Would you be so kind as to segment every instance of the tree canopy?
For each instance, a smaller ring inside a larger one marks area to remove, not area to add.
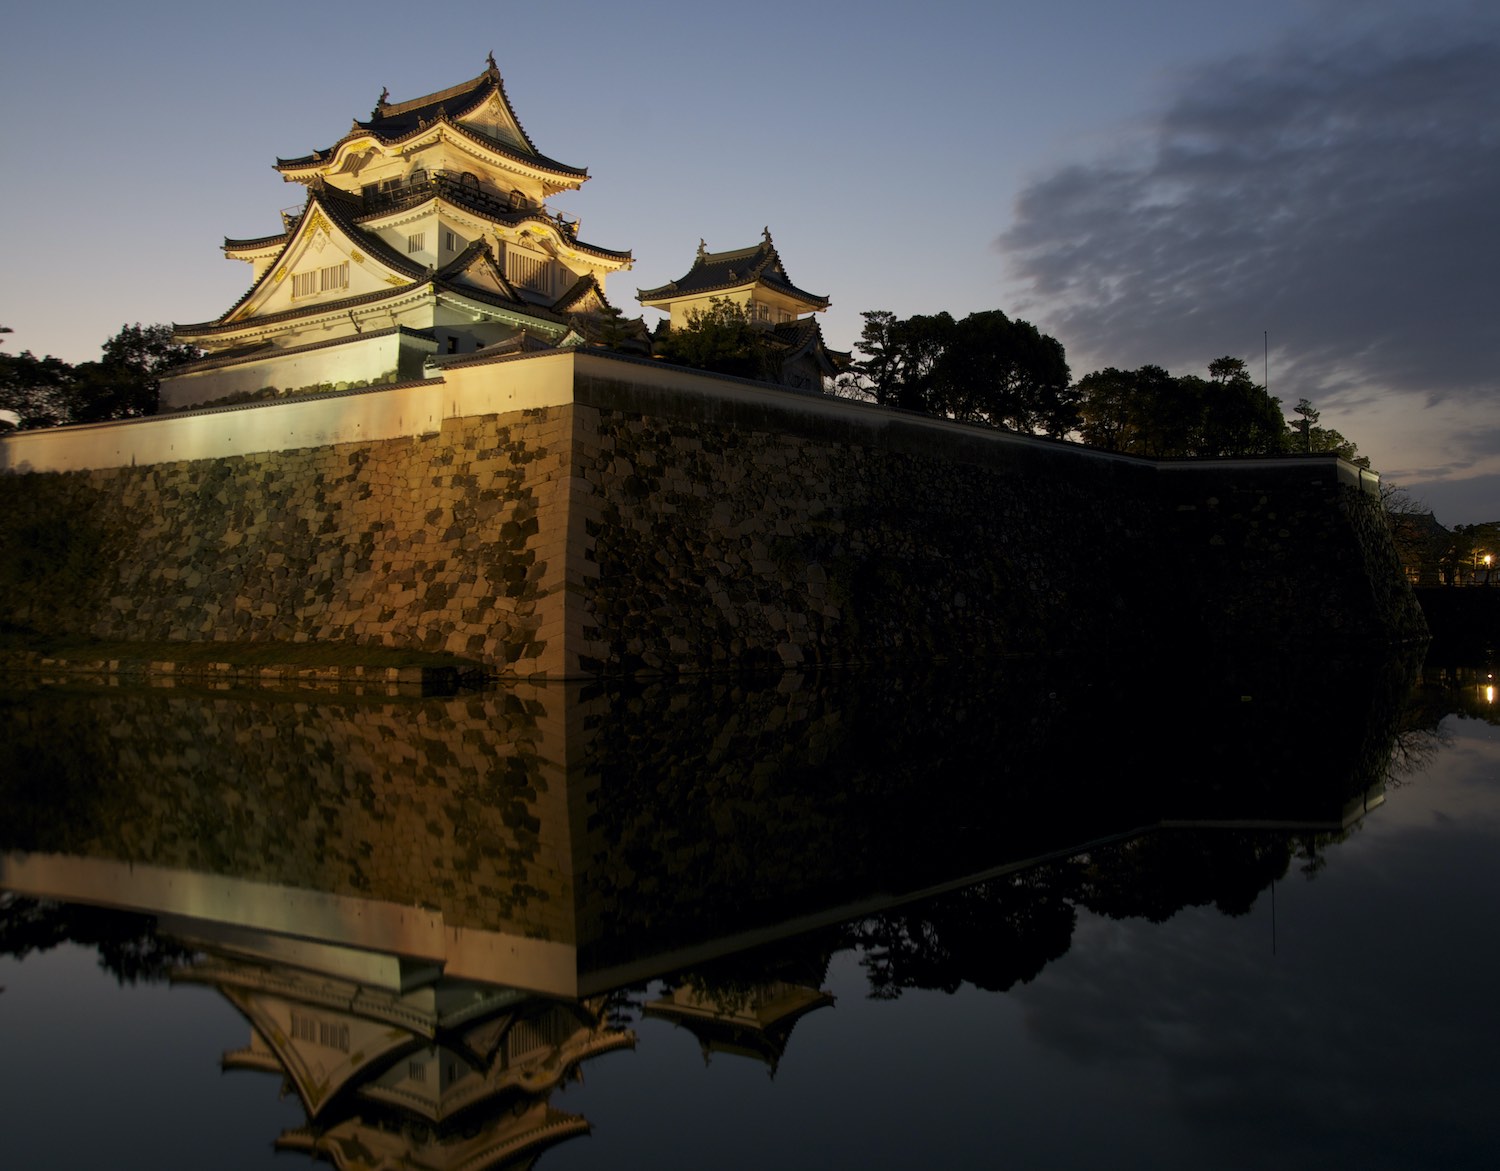
[[[1149,457],[1198,456],[1217,457],[1282,453],[1286,448],[1288,425],[1279,411],[1279,401],[1251,380],[1244,360],[1225,356],[1208,364],[1208,380],[1195,375],[1175,377],[1159,366],[1149,365],[1133,370],[1105,369],[1085,376],[1078,382],[1081,439],[1092,446]]]
[[[138,417],[155,414],[161,374],[201,356],[200,349],[175,342],[170,325],[123,325],[118,333],[104,343],[100,360],[73,365],[51,356],[37,357],[28,350],[15,354],[0,352],[0,409],[14,412],[22,429]]]
[[[712,298],[708,310],[690,310],[685,323],[660,334],[654,345],[656,355],[678,365],[746,378],[774,381],[776,358],[766,344],[761,332],[752,323],[743,306],[724,298]]]
[[[849,376],[856,390],[881,404],[993,427],[1060,437],[1077,425],[1077,396],[1060,342],[1023,320],[1010,318],[999,310],[975,312],[958,321],[946,312],[900,319],[887,310],[863,312],[864,327],[855,348],[860,355]]]

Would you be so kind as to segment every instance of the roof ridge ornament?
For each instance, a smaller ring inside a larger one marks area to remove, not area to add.
[[[384,112],[389,105],[389,91],[388,87],[382,87],[382,90],[377,100],[377,102],[371,114],[371,120],[375,120],[384,116]]]
[[[486,61],[487,65],[487,71],[498,73],[498,68],[494,56],[492,48],[487,55]]]
[[[702,238],[699,239],[696,257],[698,260],[702,260],[707,256],[706,241]]]

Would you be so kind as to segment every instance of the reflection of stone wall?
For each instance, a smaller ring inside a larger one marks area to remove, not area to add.
[[[0,852],[41,851],[219,875],[439,911],[445,923],[577,945],[585,973],[838,908],[878,902],[1163,822],[1341,824],[1353,798],[1382,781],[1408,677],[1401,664],[1339,664],[1322,656],[1312,661],[1237,661],[1221,675],[1127,661],[1014,660],[993,673],[777,675],[765,683],[698,681],[623,688],[523,685],[451,699],[363,700],[114,689],[0,699]]]
[[[10,819],[2,847],[134,862],[442,910],[447,923],[572,942],[572,864],[566,789],[544,710],[515,692],[449,700],[348,702],[147,691],[102,691],[92,695],[39,694],[30,702],[5,708],[0,765],[8,779],[0,791]]]

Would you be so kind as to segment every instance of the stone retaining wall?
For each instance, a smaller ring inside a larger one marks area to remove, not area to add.
[[[536,406],[449,418],[428,434],[176,462],[0,476],[0,623],[18,630],[126,641],[326,642],[444,652],[496,672],[550,677],[880,662],[905,665],[1051,651],[1090,652],[1274,640],[1379,644],[1421,635],[1422,624],[1373,500],[1333,457],[1215,465],[1163,465],[590,354],[453,370],[422,394],[467,405],[523,396]],[[349,409],[371,413],[383,400],[363,398]]]

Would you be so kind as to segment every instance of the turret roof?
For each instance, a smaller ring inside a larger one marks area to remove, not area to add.
[[[803,301],[811,309],[826,309],[830,303],[827,297],[806,291],[792,284],[766,227],[761,242],[751,247],[716,253],[707,251],[702,240],[693,265],[683,277],[656,288],[637,291],[638,300],[644,304],[677,300],[687,296],[701,296],[761,284]]]
[[[490,54],[486,70],[477,77],[443,90],[399,103],[390,103],[384,90],[368,121],[354,120],[348,133],[328,148],[297,158],[277,158],[276,169],[282,171],[300,170],[330,160],[345,142],[371,134],[387,146],[424,132],[439,122],[491,149],[536,167],[581,181],[588,178],[587,169],[567,165],[538,151],[511,107],[499,70]],[[518,144],[477,132],[456,121],[488,102],[496,94],[522,140]]]

